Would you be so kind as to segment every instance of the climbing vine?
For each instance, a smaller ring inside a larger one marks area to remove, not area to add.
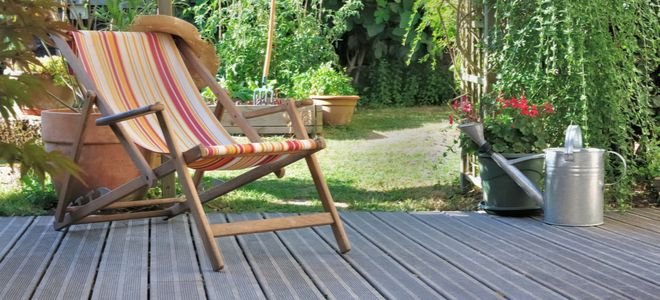
[[[632,168],[632,176],[618,184],[614,195],[620,202],[630,198],[633,183],[647,181],[660,175],[660,166],[656,162],[659,155],[657,111],[658,89],[657,81],[660,62],[660,3],[652,1],[638,0],[575,1],[569,0],[552,0],[520,1],[498,0],[495,2],[497,29],[490,40],[493,68],[499,76],[495,88],[496,92],[513,93],[525,92],[529,97],[551,102],[556,109],[556,113],[549,117],[547,127],[554,139],[551,145],[560,145],[564,127],[570,124],[577,124],[582,127],[586,144],[592,147],[616,150],[627,157]]]

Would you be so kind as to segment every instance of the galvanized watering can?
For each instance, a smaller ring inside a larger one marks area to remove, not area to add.
[[[544,154],[533,155],[513,160],[508,160],[498,153],[493,152],[483,134],[483,125],[477,122],[458,125],[459,129],[479,145],[481,151],[489,153],[494,161],[533,199],[544,209],[544,222],[555,225],[572,226],[595,226],[603,223],[603,198],[605,182],[604,177],[605,153],[615,154],[623,163],[624,173],[627,168],[625,158],[616,152],[593,148],[583,148],[580,126],[572,125],[566,130],[565,144],[564,148],[549,148],[544,150]],[[543,193],[524,175],[513,164],[526,160],[532,159],[545,156],[545,187]]]

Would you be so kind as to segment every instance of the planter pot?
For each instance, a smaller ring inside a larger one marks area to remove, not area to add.
[[[34,89],[30,94],[31,103],[32,107],[28,107],[22,108],[23,114],[40,116],[42,111],[54,109],[64,108],[64,106],[53,98],[54,96],[68,104],[72,104],[74,98],[73,91],[68,87],[55,85],[50,76],[42,74],[36,77],[40,84],[40,89]]]
[[[482,208],[489,213],[504,215],[517,215],[522,216],[534,214],[539,212],[543,209],[530,197],[486,154],[479,154],[480,174],[482,185],[483,199]],[[515,165],[522,173],[526,176],[540,189],[544,179],[544,158],[537,158],[530,160],[521,162]],[[503,154],[508,160],[530,155],[532,154]]]
[[[309,97],[314,101],[314,104],[322,106],[323,114],[323,125],[345,125],[350,124],[356,104],[360,97],[358,96],[318,96],[314,95]]]
[[[139,175],[139,171],[135,167],[131,159],[108,126],[96,126],[94,121],[102,115],[95,113],[89,117],[83,140],[83,145],[78,163],[84,173],[82,176],[87,184],[86,186],[75,180],[72,187],[72,198],[74,199],[96,188],[103,187],[114,189]],[[41,133],[46,151],[60,151],[67,155],[71,155],[74,137],[81,115],[66,109],[42,111]],[[65,175],[61,174],[52,179],[56,189],[59,194]]]

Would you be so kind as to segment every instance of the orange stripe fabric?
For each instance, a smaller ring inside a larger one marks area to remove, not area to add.
[[[113,113],[122,112],[158,102],[165,106],[164,115],[177,147],[182,152],[197,146],[202,150],[202,159],[187,165],[192,168],[208,170],[215,169],[241,169],[263,164],[277,159],[293,151],[317,149],[319,145],[313,140],[300,140],[278,143],[259,143],[239,145],[226,131],[205,103],[194,83],[171,36],[162,33],[91,31],[77,31],[73,33],[75,48],[86,72],[96,85],[97,93]],[[119,123],[133,141],[142,147],[154,152],[163,153],[169,152],[155,115],[146,116]],[[260,154],[264,155],[240,156],[247,154]]]

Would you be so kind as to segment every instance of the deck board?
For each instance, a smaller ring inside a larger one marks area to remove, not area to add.
[[[20,239],[6,256],[0,265],[0,299],[28,299],[32,297],[34,290],[44,274],[55,251],[59,246],[62,239],[65,233],[53,230],[52,221],[52,217],[43,216],[45,217],[37,217]]]
[[[660,225],[657,221],[641,215],[630,213],[623,213],[625,214],[617,213],[611,213],[606,215],[607,217],[633,226],[643,228],[649,231],[651,231],[657,234],[660,239]]]
[[[96,269],[100,259],[102,247],[109,227],[108,224],[88,224],[86,225],[77,225],[71,226],[63,240],[61,246],[47,270],[34,295],[34,299],[88,299],[95,279]]]
[[[253,272],[242,250],[238,244],[236,237],[227,237],[215,238],[225,259],[225,268],[220,272],[216,272],[212,270],[210,260],[201,247],[202,243],[201,239],[197,231],[193,230],[194,238],[197,249],[201,269],[209,299],[265,299],[265,296],[261,289]],[[224,214],[213,213],[208,215],[210,223],[226,223],[226,218]]]
[[[206,295],[194,248],[187,214],[165,221],[158,217],[151,219],[150,252],[150,299],[206,299]]]
[[[347,234],[352,244],[352,250],[344,255],[345,259],[361,274],[370,280],[371,284],[382,294],[389,299],[432,299],[445,298],[421,280],[414,274],[398,263],[390,256],[384,252],[349,225],[345,224]],[[317,230],[328,243],[334,243],[335,239],[330,228],[326,227],[320,227]]]
[[[545,237],[541,238],[512,227],[497,226],[499,222],[493,218],[481,216],[472,213],[466,218],[461,218],[460,221],[482,230],[489,234],[495,235],[504,238],[517,245],[526,251],[533,253],[555,262],[564,268],[573,272],[578,273],[583,277],[612,289],[619,291],[624,295],[639,299],[648,299],[660,294],[660,286],[653,284],[631,275],[609,265],[605,261],[592,258],[585,253],[575,251],[554,243]],[[531,226],[539,223],[529,218],[522,219]],[[514,219],[508,218],[509,223]],[[542,224],[539,226],[551,226]]]
[[[312,278],[316,285],[325,296],[332,299],[383,299],[383,297],[339,255],[337,255],[336,245],[332,242],[332,246],[324,242],[312,228],[307,229],[291,230],[277,232],[278,236],[297,260],[308,275]],[[266,218],[273,218],[287,216],[291,214],[266,214]]]
[[[410,271],[415,273],[428,285],[445,297],[452,299],[478,299],[495,298],[497,293],[446,260],[423,247],[369,213],[344,213],[345,221],[374,244],[387,253]],[[464,287],[471,286],[470,290]]]
[[[73,226],[61,232],[52,230],[52,217],[0,217],[0,299],[325,299],[652,299],[657,299],[660,292],[660,209],[634,209],[624,214],[607,212],[604,225],[596,227],[564,227],[544,224],[541,218],[507,218],[472,212],[395,213],[391,212],[341,212],[353,248],[349,253],[339,255],[334,237],[329,226],[217,238],[225,260],[225,270],[213,272],[191,218],[186,214],[167,221],[157,218]],[[212,214],[208,216],[212,223],[278,217],[284,214]]]
[[[631,254],[624,252],[617,251],[606,244],[579,236],[567,236],[559,226],[551,226],[541,223],[532,221],[528,219],[508,218],[497,218],[498,221],[511,225],[517,229],[540,238],[542,238],[559,246],[588,257],[618,270],[618,272],[622,272],[647,282],[658,288],[660,281],[660,272],[657,271],[659,267],[655,264]],[[588,228],[593,231],[598,231],[598,228]],[[660,295],[660,290],[657,290],[659,295]]]
[[[149,220],[133,220],[127,221],[112,222],[100,263],[94,287],[92,293],[92,300],[113,299],[147,299],[149,268],[148,262],[149,248]]]
[[[498,279],[498,274],[506,274],[506,269],[500,270],[505,266],[545,286],[543,290],[552,289],[565,297],[582,299],[617,298],[622,297],[603,286],[588,280],[579,275],[564,268],[552,260],[548,260],[534,252],[528,251],[520,247],[519,244],[506,238],[506,236],[495,234],[479,227],[475,228],[458,220],[470,218],[470,214],[462,213],[447,214],[441,213],[420,213],[413,216],[433,226],[437,230],[454,239],[451,244],[445,243],[452,248],[466,254],[472,251],[479,251],[488,258],[479,260],[479,255],[470,254],[468,258],[475,258],[473,263],[469,259],[465,262],[478,265],[467,265],[463,268],[470,270],[479,270],[478,266],[484,265],[494,272],[493,279]],[[490,284],[500,287],[503,294],[507,294],[514,289],[507,287],[516,283],[503,282],[505,283],[494,282]],[[518,296],[509,296],[513,298],[523,298],[530,297],[523,294]],[[433,246],[439,246],[436,240],[429,239]],[[502,276],[502,281],[513,277],[507,276]],[[529,292],[527,288],[519,293]],[[412,227],[414,223],[406,222]],[[534,291],[533,285],[530,290]],[[464,243],[467,247],[460,245]]]
[[[34,217],[10,217],[6,218],[0,218],[0,263],[5,256],[25,231],[34,219]]]
[[[292,255],[280,241],[275,233],[257,233],[259,234],[243,235],[238,237],[239,243],[245,254],[253,267],[255,274],[266,296],[271,299],[319,299],[324,298],[319,289],[315,286],[310,277],[306,274]],[[229,222],[233,222],[245,220],[263,219],[259,214],[243,214],[239,215],[229,214]]]

